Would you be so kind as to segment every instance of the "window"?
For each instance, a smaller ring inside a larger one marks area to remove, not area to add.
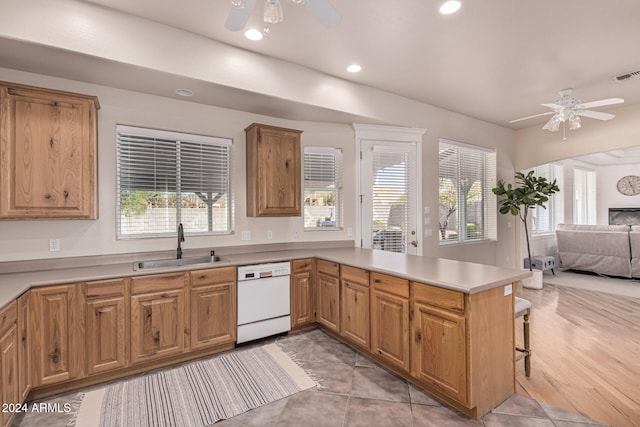
[[[578,168],[574,168],[574,224],[596,224],[596,171]]]
[[[556,225],[563,222],[563,201],[561,193],[559,192],[550,196],[545,208],[536,206],[531,213],[532,221],[532,234],[545,234],[555,232]],[[548,181],[557,180],[557,185],[562,189],[562,180],[563,170],[562,166],[553,164],[546,164],[533,168],[535,175],[546,177]],[[526,174],[529,170],[523,172]]]
[[[117,125],[117,238],[147,237],[175,234],[179,223],[183,224],[185,233],[206,234],[231,232],[230,186],[229,177],[231,139],[226,139]]]
[[[439,145],[439,236],[441,244],[470,241],[475,241],[496,238],[496,206],[495,197],[491,190],[495,186],[496,176],[496,153],[488,149],[447,140],[441,139]]]
[[[332,230],[339,229],[341,216],[342,164],[342,153],[340,149],[319,147],[304,147],[304,226],[305,230]]]

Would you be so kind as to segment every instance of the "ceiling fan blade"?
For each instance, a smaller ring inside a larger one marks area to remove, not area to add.
[[[340,23],[342,16],[340,12],[327,0],[306,0],[305,6],[309,13],[315,17],[323,26],[330,28],[335,27]]]
[[[607,113],[597,111],[583,110],[579,110],[576,114],[580,116],[601,120],[608,120],[612,119],[616,116],[615,115]]]
[[[555,103],[542,103],[544,104],[540,104],[540,105],[557,110],[561,108],[561,106]]]
[[[548,112],[542,113],[529,116],[509,121],[509,123],[513,123],[529,119],[542,116],[550,115],[555,113],[554,111],[550,111]]]
[[[577,108],[584,109],[597,107],[609,105],[619,104],[624,102],[624,99],[618,98],[610,98],[608,99],[604,99],[602,100],[589,102],[576,105]]]
[[[224,27],[232,31],[239,31],[244,29],[252,13],[255,6],[256,0],[245,0],[245,7],[239,8],[232,6],[225,22]]]

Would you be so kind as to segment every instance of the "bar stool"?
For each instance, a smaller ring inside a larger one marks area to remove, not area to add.
[[[521,360],[524,356],[525,364],[525,373],[527,377],[530,377],[531,363],[530,333],[529,326],[529,319],[531,312],[531,302],[521,297],[515,297],[515,318],[523,317],[523,325],[524,347],[522,348],[516,346],[517,355],[516,360]]]

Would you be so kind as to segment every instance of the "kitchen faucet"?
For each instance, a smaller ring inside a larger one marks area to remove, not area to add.
[[[182,223],[180,223],[178,227],[178,238],[177,255],[177,259],[181,259],[182,257],[182,253],[181,242],[185,242],[184,232]]]

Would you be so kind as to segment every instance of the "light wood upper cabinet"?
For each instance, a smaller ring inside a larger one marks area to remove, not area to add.
[[[291,327],[294,328],[310,324],[315,322],[313,274],[314,259],[301,259],[292,261],[291,290]]]
[[[128,311],[125,296],[125,279],[112,279],[85,283],[86,307],[86,343],[87,371],[89,375],[125,367],[127,363],[126,356],[127,343],[126,334],[127,315]]]
[[[83,365],[85,352],[83,310],[80,304],[81,300],[76,283],[67,285],[58,285],[31,289],[29,300],[29,336],[31,340],[32,364],[32,385],[35,387],[83,377],[84,373]]]
[[[191,318],[190,337],[191,349],[205,348],[227,343],[233,343],[236,339],[237,330],[236,291],[236,267],[225,267],[191,272],[191,288],[190,308]]]
[[[97,146],[97,110],[99,106],[96,97],[0,82],[0,219],[97,219]]]
[[[302,131],[289,129],[254,123],[245,129],[246,135],[247,185],[247,216],[301,216],[301,160],[300,137]]]
[[[169,273],[163,274],[135,277],[131,279],[131,365],[181,353],[185,350],[185,273]]]

